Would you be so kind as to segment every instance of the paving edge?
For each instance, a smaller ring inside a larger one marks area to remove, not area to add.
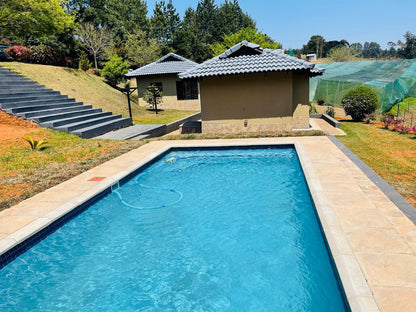
[[[356,166],[360,168],[367,177],[393,202],[416,226],[416,208],[414,207],[400,194],[388,183],[382,178],[372,169],[366,164],[356,155],[334,136],[330,135],[327,137],[350,159]]]

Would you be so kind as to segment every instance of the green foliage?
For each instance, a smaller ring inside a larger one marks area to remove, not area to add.
[[[140,30],[148,30],[147,7],[146,1],[140,0],[107,0],[105,5],[107,9],[105,17],[106,21],[102,24],[110,29],[111,29],[115,37],[123,41],[127,38],[127,34]]]
[[[11,60],[15,61],[24,62],[28,62],[30,61],[31,51],[30,49],[24,46],[12,46],[6,50],[6,54]]]
[[[89,61],[87,56],[85,52],[83,50],[80,55],[79,62],[79,69],[86,71],[90,69],[92,65],[90,61]]]
[[[245,28],[234,34],[226,35],[222,36],[223,42],[218,42],[210,46],[211,49],[214,55],[218,55],[222,53],[231,47],[235,45],[244,40],[254,43],[259,44],[262,48],[277,49],[281,48],[283,46],[279,43],[274,41],[269,37],[267,35],[263,34],[255,29],[251,28]]]
[[[41,151],[48,147],[46,145],[47,141],[43,140],[36,140],[29,136],[27,137],[23,137],[24,140],[29,143],[30,147],[33,151]]]
[[[354,48],[346,46],[339,46],[330,50],[328,56],[331,60],[333,62],[345,62],[354,60],[357,56],[357,52]]]
[[[302,51],[305,55],[306,54],[316,53],[318,58],[322,58],[323,56],[323,52],[325,41],[325,40],[322,36],[318,35],[312,35],[310,39],[306,45],[303,45]]]
[[[325,113],[331,117],[334,118],[335,116],[335,111],[333,107],[328,107]]]
[[[163,98],[163,94],[162,92],[157,86],[153,85],[149,85],[143,95],[143,99],[150,105],[152,105],[153,109],[155,110],[156,114],[158,113],[157,104],[159,104],[162,102]]]
[[[72,16],[66,12],[63,6],[61,6],[62,1],[58,0],[3,0],[0,4],[0,37],[5,37],[11,39],[24,41],[28,38],[33,37],[42,37],[42,36],[62,33],[67,29],[73,26],[74,20]]]
[[[170,46],[172,45],[175,32],[179,29],[181,24],[181,20],[179,15],[173,5],[171,0],[166,4],[164,0],[156,3],[153,11],[153,15],[150,19],[150,35],[164,44]]]
[[[138,30],[127,35],[126,48],[126,57],[132,67],[140,67],[155,61],[156,60],[161,57],[162,45],[155,40],[148,37],[146,33],[142,30]]]
[[[243,12],[237,0],[225,0],[225,2],[219,7],[217,17],[218,21],[219,33],[223,35],[227,35],[239,32],[242,28],[249,28],[256,29],[256,24],[252,18],[248,15]]]
[[[362,56],[365,58],[376,58],[380,57],[382,51],[380,46],[378,43],[374,42],[365,42],[362,51]]]
[[[349,91],[342,99],[342,104],[344,108],[346,115],[350,115],[354,121],[361,121],[369,114],[374,112],[378,106],[379,102],[377,95],[373,90],[368,87],[362,86]]]
[[[116,55],[114,55],[110,58],[109,62],[105,63],[105,65],[102,72],[102,76],[105,78],[106,82],[112,86],[115,86],[126,78],[123,76],[128,72],[129,64],[126,62],[122,60],[122,58]]]
[[[40,64],[51,65],[55,65],[60,63],[61,61],[61,56],[58,51],[54,50],[52,47],[46,46],[32,46],[31,49],[31,55],[30,57],[31,63]]]
[[[405,41],[405,42],[398,41],[398,46],[400,47],[398,51],[399,56],[408,59],[416,58],[416,35],[415,35],[409,31],[404,35]]]
[[[107,45],[110,39],[110,35],[105,27],[97,27],[91,23],[81,23],[78,27],[76,31],[77,37],[84,47],[87,50],[93,55],[95,68],[98,69],[98,65],[97,58],[100,54],[104,52],[104,49]]]

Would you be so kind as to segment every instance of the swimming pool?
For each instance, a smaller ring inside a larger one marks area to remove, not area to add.
[[[93,205],[86,211],[60,228],[0,271],[0,310],[32,310],[115,311],[303,311],[346,311],[340,289],[323,239],[304,177],[294,148],[286,146],[262,149],[232,149],[172,151],[140,172],[128,182]]]

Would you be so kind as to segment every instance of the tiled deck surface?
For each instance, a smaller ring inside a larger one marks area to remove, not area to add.
[[[25,238],[29,233],[40,229],[65,213],[115,182],[156,155],[172,146],[226,145],[231,144],[268,144],[295,143],[297,147],[318,211],[342,279],[353,311],[416,311],[416,227],[366,176],[357,166],[353,163],[326,137],[302,137],[292,138],[221,140],[189,141],[154,141],[95,168],[31,198],[9,209],[0,212],[0,253]],[[95,177],[106,177],[100,181],[88,181]],[[363,275],[368,282],[369,288],[364,282]]]

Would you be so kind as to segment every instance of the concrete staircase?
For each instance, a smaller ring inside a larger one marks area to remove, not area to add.
[[[37,123],[41,126],[78,135],[82,138],[92,138],[116,129],[132,125],[132,118],[124,118],[120,115],[114,115],[110,112],[104,112],[100,109],[93,109],[91,105],[85,105],[55,91],[46,88],[6,68],[0,67],[0,109],[6,112]]]

